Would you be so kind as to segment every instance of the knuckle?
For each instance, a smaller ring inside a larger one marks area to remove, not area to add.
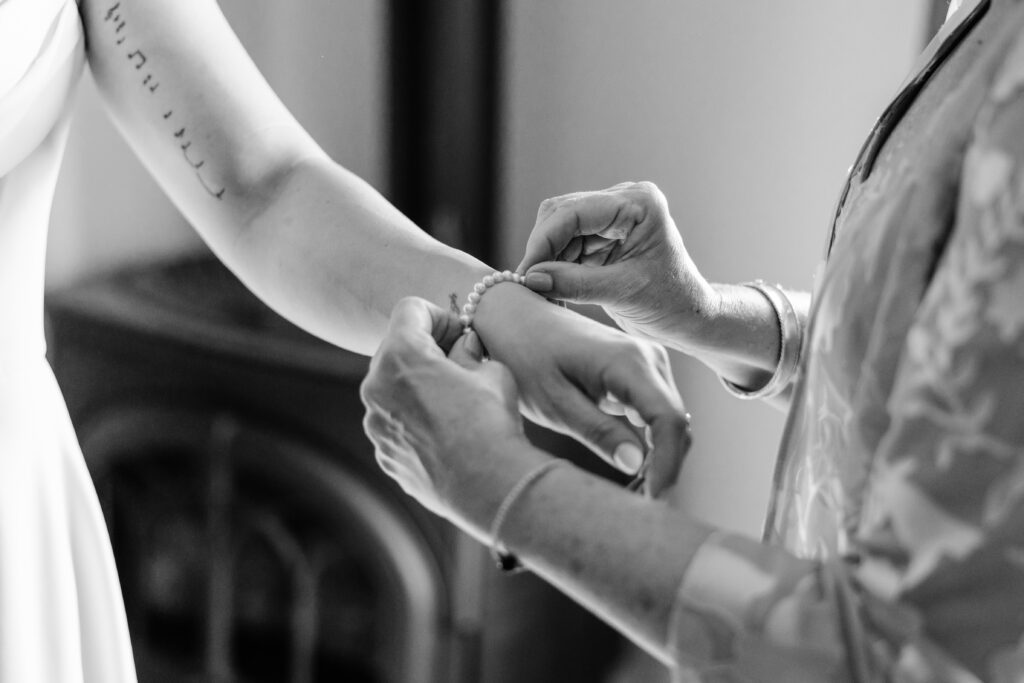
[[[625,337],[612,359],[614,363],[623,365],[630,369],[630,371],[635,371],[650,364],[651,358],[647,343],[643,340],[630,337]]]
[[[375,403],[376,386],[375,388],[376,378],[371,372],[361,383],[359,389],[360,400],[370,411]]]
[[[634,185],[635,188],[643,197],[658,200],[663,197],[663,195],[660,189],[654,182],[645,180],[639,182]]]
[[[662,344],[650,342],[645,345],[646,349],[645,352],[653,364],[661,370],[666,371],[670,366],[670,358],[667,350]]]
[[[403,309],[402,310],[418,308],[422,300],[418,297],[411,295],[402,297],[396,304],[395,310]]]
[[[665,196],[657,185],[650,181],[642,181],[634,186],[636,201],[643,209],[643,219],[650,214],[663,221],[668,212],[667,205],[667,200]]]
[[[631,339],[634,345],[632,351],[633,356],[636,362],[654,367],[661,371],[667,370],[670,363],[670,358],[666,349],[663,345],[649,340],[639,339]]]
[[[390,318],[394,326],[399,318],[403,320],[419,306],[419,301],[417,297],[413,296],[405,296],[399,299],[392,309]],[[396,328],[392,326],[392,331]]]
[[[372,443],[376,444],[376,435],[373,423],[370,418],[369,412],[367,413],[362,420],[362,426],[365,433]]]
[[[375,449],[375,460],[377,465],[384,473],[393,478],[396,478],[397,472],[394,463],[384,449],[380,447]]]

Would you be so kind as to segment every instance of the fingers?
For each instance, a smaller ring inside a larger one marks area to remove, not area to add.
[[[385,337],[371,360],[369,370],[360,387],[361,398],[368,407],[381,397],[389,394],[402,369],[414,365],[445,359],[444,349],[450,348],[458,338],[461,328],[458,318],[421,298],[409,297],[401,300],[394,308]]]
[[[571,425],[575,436],[614,467],[630,474],[636,473],[644,462],[644,445],[634,430],[618,418],[603,412],[587,397],[577,390],[572,391],[559,397],[561,414],[560,419],[567,425]]]
[[[432,349],[438,347],[442,350],[449,350],[461,334],[462,328],[456,315],[418,297],[406,297],[399,301],[392,313],[388,330],[388,338],[404,340],[412,342],[414,347],[418,346],[428,353],[432,353]]]
[[[480,365],[483,360],[484,354],[484,349],[481,341],[478,335],[473,329],[468,332],[461,335],[452,346],[448,354],[449,359],[462,367],[469,369],[473,369]]]
[[[601,411],[607,414],[625,417],[634,427],[646,429],[647,425],[636,409],[623,403],[610,392],[606,396],[598,401],[598,406]]]
[[[568,247],[575,237],[598,235],[607,239],[624,240],[631,228],[643,218],[643,208],[625,193],[616,188],[604,191],[583,193],[547,200],[538,213],[538,220],[528,240],[524,256],[516,271],[524,272],[537,263],[554,260]]]
[[[606,373],[605,382],[608,390],[635,411],[633,419],[640,418],[649,428],[652,447],[646,463],[646,476],[650,493],[656,495],[674,483],[691,442],[689,419],[675,386],[665,358],[655,363],[620,363],[613,366]]]
[[[485,361],[485,350],[476,332],[471,331],[461,336],[453,346],[447,358],[463,368],[475,372],[482,380],[485,386],[491,387],[501,398],[503,404],[513,409],[514,414],[518,416],[518,388],[511,372],[505,365],[497,361]]]
[[[546,297],[577,303],[608,304],[614,303],[622,294],[622,279],[631,277],[627,265],[615,263],[601,268],[558,261],[540,263],[527,272],[524,284],[532,290]]]

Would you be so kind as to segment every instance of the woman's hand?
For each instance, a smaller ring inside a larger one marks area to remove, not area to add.
[[[653,182],[623,183],[601,191],[575,193],[545,200],[541,205],[518,272],[526,273],[528,287],[545,296],[580,303],[600,304],[621,328],[629,332],[685,348],[687,339],[698,335],[716,306],[717,295],[689,257],[669,210],[665,197]]]
[[[490,288],[478,304],[474,324],[489,355],[505,364],[513,374],[521,392],[520,409],[534,422],[577,438],[616,467],[632,475],[643,466],[647,490],[653,496],[674,483],[690,442],[689,421],[672,376],[667,352],[658,344],[635,338],[547,302],[520,285],[505,283]],[[624,414],[629,421],[611,416]]]
[[[457,317],[421,299],[408,297],[396,306],[387,335],[374,357],[360,393],[367,410],[363,426],[375,446],[378,465],[408,493],[427,508],[483,540],[498,501],[537,460],[537,452],[532,450],[523,433],[515,382],[507,368],[497,361],[482,362],[483,349],[475,333],[463,335]]]

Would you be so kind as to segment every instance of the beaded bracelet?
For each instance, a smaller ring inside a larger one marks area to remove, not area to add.
[[[793,380],[799,368],[803,342],[803,332],[795,309],[786,293],[778,286],[770,285],[759,279],[742,285],[758,290],[769,301],[779,321],[780,337],[780,347],[779,358],[774,373],[765,385],[755,390],[748,390],[720,377],[721,382],[727,391],[738,398],[750,400],[771,398],[781,393]]]
[[[505,572],[517,572],[524,569],[516,556],[510,552],[500,540],[500,531],[513,505],[525,492],[532,485],[545,475],[557,467],[571,465],[566,461],[556,457],[544,462],[531,470],[520,479],[506,495],[495,514],[489,530],[489,536],[491,540],[490,553],[498,568]]]
[[[502,282],[511,282],[522,285],[524,284],[525,276],[515,272],[506,270],[504,271],[496,271],[490,275],[484,277],[479,283],[475,284],[467,298],[467,302],[463,307],[459,319],[463,329],[463,333],[468,333],[471,329],[477,306],[483,295],[488,289]]]

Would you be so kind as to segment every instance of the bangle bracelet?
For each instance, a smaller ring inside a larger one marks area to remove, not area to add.
[[[502,282],[511,282],[522,285],[526,277],[518,273],[506,270],[507,271],[496,271],[490,275],[484,277],[480,282],[476,284],[468,295],[466,304],[462,308],[459,318],[464,333],[468,333],[472,328],[473,321],[478,303],[489,288]]]
[[[505,496],[498,508],[490,527],[489,534],[491,541],[490,553],[498,568],[506,572],[518,572],[523,568],[517,557],[509,551],[501,541],[499,537],[501,529],[512,507],[528,488],[549,472],[558,467],[570,464],[559,458],[552,458],[537,466],[522,477]]]
[[[756,290],[768,300],[774,311],[779,322],[780,338],[780,348],[778,361],[774,373],[764,386],[755,390],[748,390],[720,377],[722,384],[729,393],[741,399],[767,399],[780,394],[794,379],[799,369],[802,350],[803,335],[799,319],[790,299],[780,287],[767,284],[762,279],[742,284]]]

